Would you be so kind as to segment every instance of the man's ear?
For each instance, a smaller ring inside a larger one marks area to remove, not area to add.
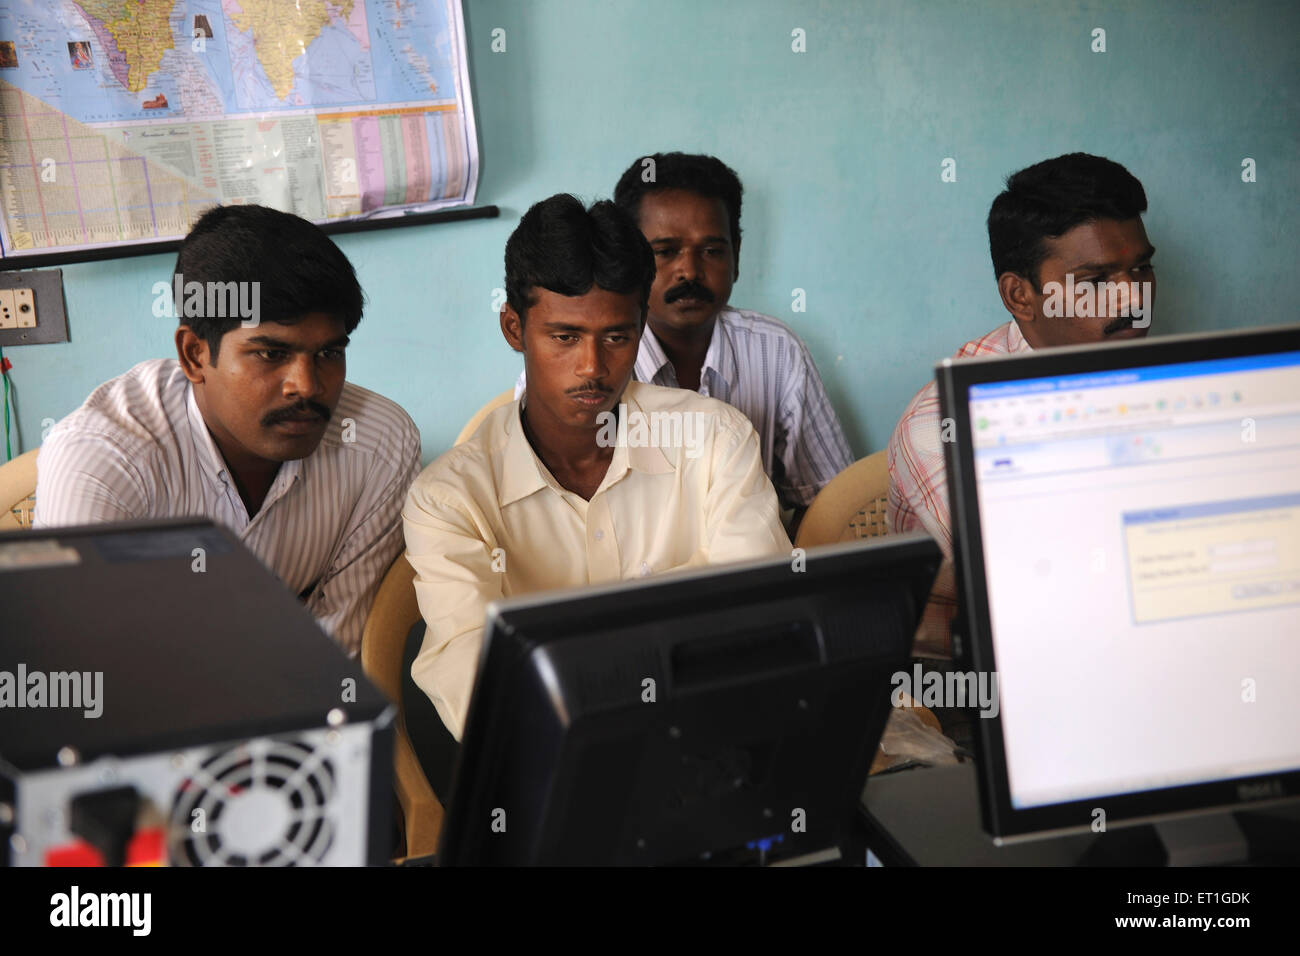
[[[175,342],[179,361],[182,369],[188,380],[193,384],[200,384],[204,382],[204,367],[210,365],[208,344],[187,325],[180,325],[175,335]]]
[[[998,289],[1005,308],[1018,322],[1033,322],[1038,316],[1036,304],[1037,291],[1030,279],[1008,271],[998,277]]]
[[[503,335],[512,349],[518,352],[524,352],[524,325],[523,321],[516,311],[507,302],[500,311],[500,325]]]

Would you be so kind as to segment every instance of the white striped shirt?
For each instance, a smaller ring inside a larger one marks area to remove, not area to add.
[[[807,507],[822,487],[853,462],[852,454],[813,360],[806,346],[788,326],[773,317],[750,311],[725,308],[718,315],[702,369],[699,394],[724,401],[746,414],[758,434],[764,468],[774,485],[783,508]],[[664,387],[680,387],[674,369],[658,339],[647,324],[642,335],[634,371],[634,380]],[[523,392],[526,380],[522,372],[516,385],[516,398]]]
[[[294,595],[304,596],[306,607],[349,655],[357,654],[366,617],[381,578],[403,547],[401,509],[407,490],[419,472],[420,439],[415,425],[398,404],[348,382],[318,448],[308,458],[283,462],[261,508],[251,519],[196,403],[192,387],[175,359],[146,361],[95,389],[83,405],[51,429],[39,452],[34,525],[45,527],[165,517],[205,517],[230,529]]]

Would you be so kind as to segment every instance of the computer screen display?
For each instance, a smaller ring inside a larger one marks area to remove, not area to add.
[[[947,407],[960,417],[948,469],[961,471],[951,489],[971,650],[997,669],[1000,718],[982,729],[1001,807],[996,833],[1088,823],[1095,808],[1110,808],[1111,819],[1289,793],[1300,765],[1300,517],[1300,331],[1177,338],[1090,349],[1072,349],[940,369]],[[1195,791],[1197,786],[1256,779],[1255,790],[1234,788]]]

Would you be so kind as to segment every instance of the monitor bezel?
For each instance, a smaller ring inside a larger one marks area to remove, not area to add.
[[[967,359],[945,359],[934,367],[943,422],[951,420],[953,440],[944,443],[958,599],[954,646],[962,665],[980,672],[997,670],[991,630],[971,430],[969,387],[1025,379],[1094,373],[1300,350],[1300,324],[1228,332],[1198,333]],[[1120,794],[1098,795],[1084,799],[1024,808],[1012,806],[1000,711],[997,717],[974,719],[977,774],[984,827],[997,841],[1087,830],[1095,827],[1094,809],[1103,808],[1105,825],[1132,825],[1162,818],[1234,808],[1259,807],[1300,797],[1300,769]]]
[[[939,547],[927,533],[910,533],[794,550],[791,555],[684,570],[646,579],[542,592],[492,602],[487,608],[484,635],[464,731],[452,781],[437,859],[443,866],[473,862],[458,832],[462,819],[483,801],[482,787],[498,754],[489,747],[492,728],[504,703],[480,692],[487,674],[530,652],[541,643],[527,636],[530,623],[553,614],[582,621],[604,610],[628,612],[661,604],[664,600],[690,601],[724,593],[790,586],[796,551],[805,564],[797,575],[801,588],[823,578],[840,579],[861,574],[891,575],[912,578],[912,598],[918,623],[942,556]],[[856,811],[846,807],[846,819]]]

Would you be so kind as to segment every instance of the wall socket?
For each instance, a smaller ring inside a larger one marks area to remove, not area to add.
[[[0,329],[35,328],[37,323],[32,289],[27,288],[11,290],[0,288]]]
[[[0,272],[0,347],[68,341],[67,323],[61,269]]]
[[[9,290],[0,290],[0,329],[17,329],[17,312],[13,292]]]

